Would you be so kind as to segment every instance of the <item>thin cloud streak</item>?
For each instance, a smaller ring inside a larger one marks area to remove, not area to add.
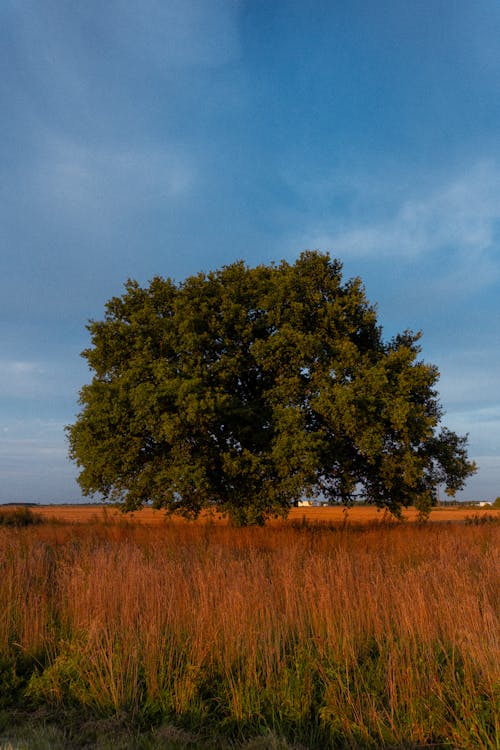
[[[404,200],[397,208],[392,217],[381,221],[364,222],[359,220],[349,229],[338,231],[320,226],[307,234],[315,247],[332,247],[339,256],[362,260],[373,257],[405,262],[419,260],[423,261],[444,251],[453,253],[454,267],[446,278],[455,284],[479,287],[493,283],[500,278],[500,256],[497,251],[500,226],[500,167],[494,162],[482,162],[473,166],[467,174],[420,197]],[[391,190],[397,201],[397,187]],[[380,186],[380,190],[387,190],[386,186]]]
[[[181,147],[173,146],[148,150],[143,146],[120,149],[97,147],[93,148],[64,138],[50,138],[34,167],[31,178],[35,194],[46,207],[58,207],[62,221],[87,223],[90,217],[95,220],[99,217],[109,223],[116,219],[125,211],[140,211],[144,206],[176,198],[185,194],[191,190],[196,179],[196,168],[191,158],[183,153]]]
[[[65,362],[56,360],[44,361],[23,361],[2,359],[0,363],[0,404],[3,404],[4,413],[10,411],[8,402],[12,403],[17,400],[22,400],[23,404],[29,401],[36,401],[41,399],[50,398],[52,403],[52,408],[56,407],[57,403],[68,388],[75,388],[81,378],[83,369],[79,361],[72,362],[70,366]]]
[[[32,361],[6,360],[0,360],[0,390],[3,398],[24,398],[29,397],[33,398],[38,397],[47,391],[46,377],[47,375],[45,368],[41,363]]]

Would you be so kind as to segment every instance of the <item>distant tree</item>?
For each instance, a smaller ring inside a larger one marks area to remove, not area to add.
[[[210,507],[229,514],[236,523],[263,522],[269,515],[285,515],[293,502],[305,495],[348,504],[360,493],[370,502],[399,514],[402,507],[414,503],[425,513],[436,502],[436,487],[443,483],[452,495],[476,469],[467,457],[466,438],[438,427],[442,414],[435,388],[438,369],[419,360],[418,334],[407,331],[384,343],[374,308],[367,301],[360,279],[342,282],[342,263],[318,252],[304,252],[296,262],[249,268],[241,261],[207,274],[200,273],[180,283],[157,277],[145,289],[129,279],[123,295],[107,302],[104,320],[88,323],[92,346],[82,353],[94,374],[91,383],[80,390],[82,408],[75,423],[67,428],[71,456],[80,468],[79,482],[85,495],[100,493],[105,500],[119,501],[127,511],[146,503],[191,517]]]
[[[500,509],[500,496],[498,497],[497,497],[493,503],[493,505],[492,507],[496,509]]]

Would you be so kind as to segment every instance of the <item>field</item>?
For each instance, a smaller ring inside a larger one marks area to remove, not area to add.
[[[164,512],[147,507],[137,512],[124,515],[118,510],[102,505],[47,505],[33,508],[32,510],[46,519],[56,519],[78,523],[91,521],[128,520],[142,524],[151,525],[162,524],[166,521]],[[343,506],[323,507],[305,507],[292,508],[288,517],[288,523],[305,520],[310,523],[339,524],[343,525],[347,523],[352,525],[380,523],[385,523],[391,518],[373,506],[356,506],[346,511]],[[456,521],[469,521],[476,517],[490,517],[500,519],[500,509],[465,505],[464,507],[439,507],[432,509],[429,522]],[[403,518],[410,523],[418,520],[418,512],[413,508],[403,509]],[[214,523],[227,523],[227,520],[215,517],[210,520]],[[170,523],[184,523],[179,519],[169,519]]]
[[[363,507],[355,510],[297,508],[287,522],[276,522],[264,528],[235,529],[217,519],[193,523],[165,520],[162,514],[147,509],[128,519],[100,507],[33,508],[38,524],[0,527],[0,748],[234,748],[287,750],[334,748],[432,748],[472,750],[497,750],[500,744],[500,658],[499,513],[491,510],[435,510],[430,523],[414,523],[414,513],[400,524]]]

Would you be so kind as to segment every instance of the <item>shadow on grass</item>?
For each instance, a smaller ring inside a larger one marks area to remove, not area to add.
[[[450,744],[416,744],[409,741],[403,744],[390,743],[383,746],[372,741],[353,736],[335,740],[323,734],[319,728],[311,728],[309,741],[305,736],[305,727],[291,727],[288,739],[268,729],[258,734],[242,727],[236,728],[227,736],[197,733],[169,724],[150,726],[133,720],[125,714],[108,717],[100,717],[88,712],[84,713],[76,709],[56,712],[40,709],[32,713],[16,710],[0,712],[0,750],[230,750],[434,750],[461,750]]]

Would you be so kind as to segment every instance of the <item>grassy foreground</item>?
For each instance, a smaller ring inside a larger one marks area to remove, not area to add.
[[[500,746],[500,610],[499,569],[500,527],[497,523],[408,525],[380,524],[363,527],[278,524],[267,528],[238,529],[210,524],[164,524],[151,527],[117,522],[79,524],[0,525],[0,747],[227,748],[453,748],[495,750]]]

